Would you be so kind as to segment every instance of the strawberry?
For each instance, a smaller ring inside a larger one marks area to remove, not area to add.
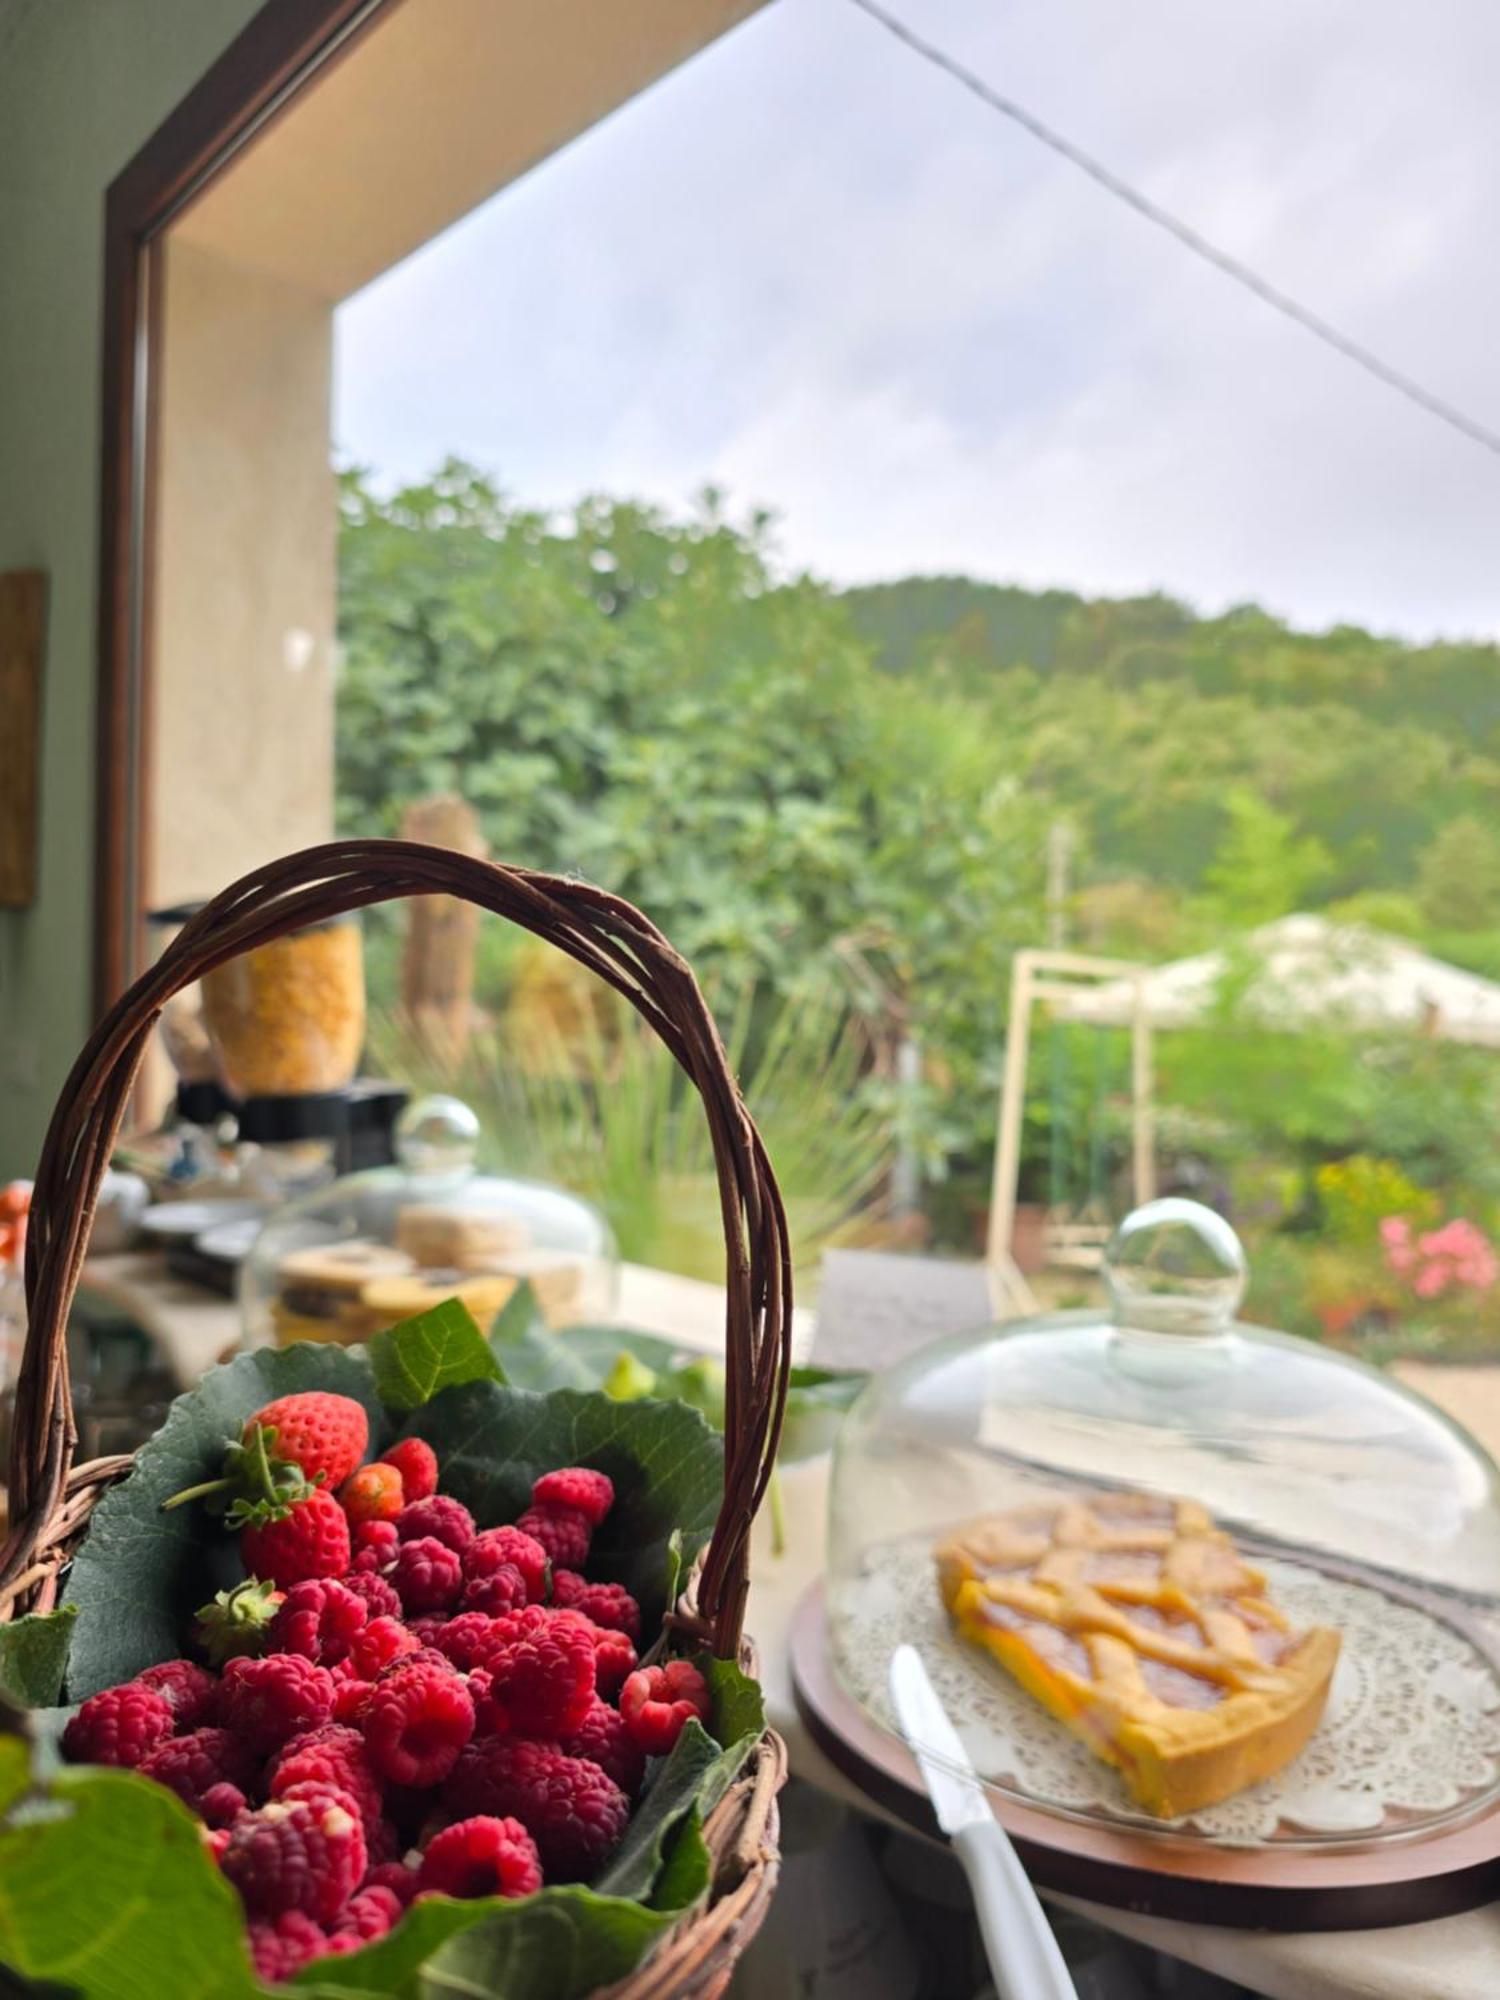
[[[291,1502],[236,1504],[228,1517],[229,1526],[242,1528],[240,1548],[247,1570],[285,1590],[303,1580],[342,1577],[351,1564],[350,1524],[334,1495],[316,1487]]]
[[[401,1473],[394,1465],[378,1462],[359,1467],[340,1487],[338,1497],[352,1525],[374,1520],[392,1520],[403,1510],[405,1499]]]
[[[335,1489],[347,1479],[363,1459],[369,1441],[367,1416],[363,1406],[351,1398],[319,1390],[288,1395],[269,1403],[251,1417],[244,1426],[243,1443],[248,1447],[257,1428],[269,1434],[277,1458],[298,1465],[308,1481]]]

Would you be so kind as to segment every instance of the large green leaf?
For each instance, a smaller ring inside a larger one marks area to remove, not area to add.
[[[145,1667],[177,1654],[192,1613],[218,1590],[244,1576],[235,1538],[210,1523],[197,1505],[162,1512],[163,1503],[175,1493],[216,1476],[228,1441],[238,1437],[247,1418],[270,1399],[296,1391],[326,1389],[361,1400],[370,1414],[373,1449],[380,1449],[390,1432],[364,1352],[306,1343],[243,1355],[208,1373],[196,1388],[175,1400],[162,1427],[140,1451],[131,1474],[101,1499],[70,1575],[67,1601],[79,1611],[67,1671],[67,1688],[74,1701],[133,1676]]]
[[[660,1872],[668,1837],[696,1805],[710,1772],[723,1753],[720,1746],[695,1719],[688,1720],[674,1746],[652,1778],[621,1843],[597,1883],[600,1892],[639,1899],[649,1895]]]
[[[481,1922],[456,1933],[426,1964],[418,1985],[419,2000],[488,2000],[488,1995],[517,2000],[580,2000],[632,1972],[652,1945],[676,1920],[676,1915],[582,1889],[555,1888],[498,1908]]]
[[[71,1605],[50,1614],[26,1616],[0,1625],[0,1693],[7,1694],[29,1707],[48,1706],[59,1700],[77,1612]]]
[[[29,1978],[56,1984],[86,2000],[238,2000],[256,2000],[264,1991],[251,1973],[238,1898],[206,1854],[199,1823],[172,1794],[127,1772],[83,1769],[58,1773],[43,1802],[26,1798],[0,1824],[0,1963]]]
[[[445,1391],[411,1418],[406,1430],[429,1441],[440,1459],[443,1489],[461,1499],[485,1526],[513,1521],[528,1504],[531,1486],[544,1470],[583,1464],[607,1472],[616,1487],[616,1504],[595,1537],[589,1563],[591,1574],[624,1583],[641,1604],[646,1631],[654,1631],[665,1608],[664,1590],[672,1534],[680,1529],[685,1560],[690,1564],[709,1536],[722,1496],[722,1444],[697,1413],[678,1403],[616,1402],[596,1392],[555,1391],[547,1396],[483,1380]]]
[[[377,1389],[387,1409],[402,1416],[422,1406],[443,1389],[478,1379],[501,1380],[501,1370],[472,1315],[456,1297],[371,1337],[369,1351]]]

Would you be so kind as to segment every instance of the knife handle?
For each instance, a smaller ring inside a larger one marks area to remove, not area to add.
[[[1004,1829],[993,1819],[960,1828],[951,1841],[970,1884],[986,1952],[999,2000],[1077,2000],[1077,1993],[1041,1905]]]

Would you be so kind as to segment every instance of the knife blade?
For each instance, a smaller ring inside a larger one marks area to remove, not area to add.
[[[916,1649],[904,1643],[894,1650],[889,1669],[890,1694],[901,1730],[919,1766],[940,1826],[951,1838],[974,1895],[976,1913],[999,2000],[1077,2000],[1077,1992],[1038,1899],[1004,1828],[997,1820],[981,1782]]]

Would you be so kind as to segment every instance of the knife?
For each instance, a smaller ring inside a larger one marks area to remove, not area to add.
[[[1078,2000],[1077,1993],[1039,1901],[1004,1828],[998,1823],[970,1758],[936,1692],[920,1655],[910,1644],[900,1644],[893,1653],[889,1676],[890,1693],[901,1730],[920,1768],[940,1827],[949,1837],[968,1878],[998,2000]]]

